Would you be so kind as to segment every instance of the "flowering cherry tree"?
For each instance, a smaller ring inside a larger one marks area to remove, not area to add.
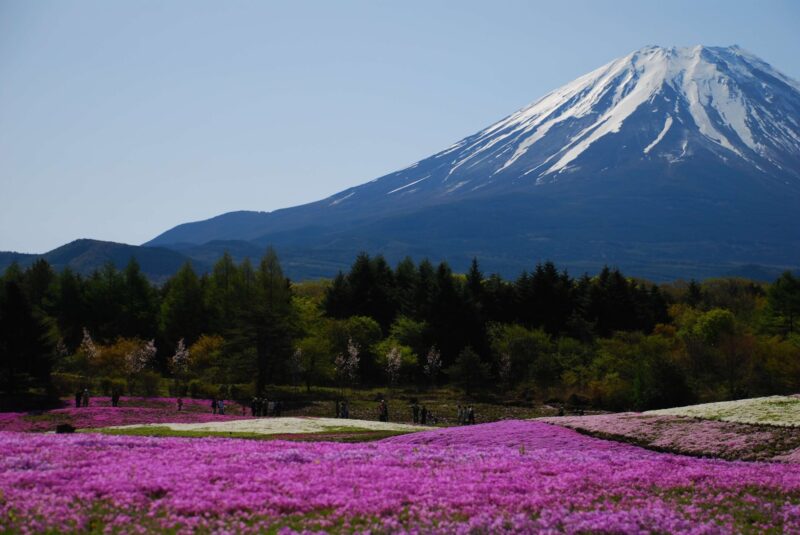
[[[126,355],[126,367],[129,375],[134,375],[139,373],[144,370],[153,359],[157,351],[153,339],[140,345]]]
[[[157,350],[153,339],[149,341],[140,344],[131,351],[125,355],[125,367],[129,390],[133,391],[137,376],[151,363],[155,356]]]
[[[389,380],[390,386],[394,386],[397,382],[402,362],[402,357],[400,349],[396,346],[392,346],[386,355],[386,370]]]
[[[88,375],[94,366],[96,366],[99,360],[100,354],[100,350],[93,340],[88,329],[84,327],[83,330],[83,335],[81,343],[78,349],[78,352],[85,357],[84,373]]]
[[[190,353],[186,346],[183,338],[181,338],[177,344],[175,352],[171,358],[171,364],[173,372],[177,375],[183,377],[188,371]]]
[[[79,351],[86,355],[88,362],[96,361],[100,354],[100,351],[94,342],[87,328],[83,327],[83,337],[81,343],[79,347]]]
[[[343,389],[344,384],[351,384],[356,382],[358,374],[358,370],[360,358],[360,347],[350,338],[348,341],[347,351],[344,353],[339,353],[336,357],[334,361],[337,376]]]

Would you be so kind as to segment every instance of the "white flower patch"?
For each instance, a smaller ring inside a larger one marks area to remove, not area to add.
[[[353,419],[281,417],[282,418],[260,418],[198,423],[172,423],[144,424],[110,427],[109,429],[139,428],[143,427],[166,428],[176,431],[189,431],[221,433],[231,432],[238,433],[253,433],[266,435],[323,433],[328,432],[389,431],[404,431],[411,432],[430,429],[426,427],[406,424]]]
[[[681,416],[750,424],[759,424],[779,426],[800,426],[800,398],[791,396],[772,396],[768,397],[755,398],[732,401],[711,403],[666,409],[648,411],[644,414]]]

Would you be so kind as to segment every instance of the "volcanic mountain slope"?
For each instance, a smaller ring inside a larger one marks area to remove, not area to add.
[[[322,268],[306,275],[328,275],[338,264],[347,265],[359,250],[385,254],[392,260],[406,254],[448,259],[458,267],[477,255],[488,269],[513,275],[538,260],[551,259],[576,271],[591,270],[610,263],[636,274],[658,278],[722,274],[752,263],[776,270],[800,265],[800,228],[796,215],[800,210],[800,84],[738,47],[696,47],[686,48],[647,47],[612,62],[560,88],[493,125],[412,166],[311,204],[272,212],[237,212],[175,227],[146,244],[175,248],[190,256],[194,247],[223,249],[228,239],[275,245],[284,259],[301,270],[312,259]]]

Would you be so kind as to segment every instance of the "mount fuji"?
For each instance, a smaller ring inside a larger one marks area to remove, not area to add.
[[[704,277],[760,270],[771,272],[800,266],[800,85],[739,46],[671,48],[648,46],[594,70],[492,125],[411,166],[311,204],[270,212],[234,212],[172,228],[146,244],[175,250],[207,262],[226,248],[244,255],[272,243],[294,277],[326,276],[349,264],[359,251],[384,254],[391,261],[406,255],[449,260],[458,270],[476,255],[485,269],[513,276],[541,260],[550,259],[574,272],[593,271],[609,263],[630,273],[659,280],[677,277]]]

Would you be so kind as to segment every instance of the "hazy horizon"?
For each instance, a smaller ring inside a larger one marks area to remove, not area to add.
[[[41,253],[80,237],[139,244],[176,225],[236,210],[268,211],[317,200],[400,168],[440,150],[600,65],[649,44],[674,46],[738,44],[794,79],[800,79],[799,36],[800,4],[780,0],[753,5],[678,1],[665,4],[574,2],[570,6],[508,2],[490,6],[469,2],[429,5],[419,2],[397,5],[362,2],[334,5],[323,3],[134,3],[0,1],[0,180],[5,201],[0,221],[0,250]]]

